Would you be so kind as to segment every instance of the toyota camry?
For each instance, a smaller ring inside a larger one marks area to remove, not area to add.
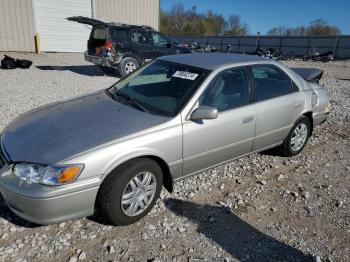
[[[104,90],[37,108],[15,118],[2,132],[0,156],[0,190],[9,208],[20,217],[39,224],[49,224],[91,215],[100,209],[114,225],[127,225],[140,219],[151,210],[158,198],[163,185],[171,193],[175,182],[199,172],[252,153],[273,149],[282,156],[291,157],[300,153],[305,146],[315,127],[325,121],[330,111],[329,96],[326,89],[318,84],[323,72],[317,69],[289,68],[278,62],[261,57],[235,54],[183,54],[160,57],[120,80],[112,86]]]

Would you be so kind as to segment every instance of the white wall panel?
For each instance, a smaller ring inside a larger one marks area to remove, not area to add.
[[[148,25],[153,27],[158,30],[159,26],[159,0],[95,0],[96,6],[96,16],[97,18],[107,22],[115,22],[132,24],[143,25]]]
[[[40,34],[41,50],[44,51],[69,52],[82,52],[86,50],[87,46],[87,41],[89,37],[90,30],[83,25],[75,22],[66,21],[66,18],[72,16],[84,16],[91,17],[92,13],[91,4],[91,0],[35,0],[36,31]]]
[[[18,51],[35,52],[34,26],[33,13],[32,0],[0,0],[0,51]]]

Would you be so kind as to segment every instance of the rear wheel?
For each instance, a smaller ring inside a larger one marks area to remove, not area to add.
[[[311,133],[311,125],[310,121],[307,117],[303,116],[297,120],[293,127],[284,141],[282,145],[281,145],[277,148],[279,152],[282,156],[293,156],[299,154],[303,149],[305,147],[309,137]]]
[[[118,168],[106,178],[101,187],[99,194],[99,204],[111,222],[116,225],[127,225],[135,222],[145,216],[152,208],[159,197],[163,181],[162,171],[158,164],[153,160],[146,158],[140,158],[129,161]]]
[[[130,57],[124,57],[120,62],[118,67],[120,75],[123,76],[127,75],[131,73],[140,67],[140,65],[136,58]]]

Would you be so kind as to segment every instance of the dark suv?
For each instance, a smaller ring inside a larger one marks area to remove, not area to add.
[[[179,46],[165,36],[161,34],[151,27],[147,26],[142,26],[114,23],[107,23],[91,18],[78,16],[66,18],[68,20],[92,26],[90,37],[88,41],[87,48],[88,49],[85,53],[85,60],[93,63],[101,67],[105,71],[112,71],[116,68],[121,76],[128,74],[135,70],[147,61],[160,56],[179,53],[191,53],[190,49]]]

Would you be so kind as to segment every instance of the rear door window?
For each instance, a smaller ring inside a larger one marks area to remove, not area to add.
[[[253,78],[255,83],[255,96],[257,101],[261,101],[276,97],[285,95],[289,94],[298,90],[289,76],[280,69],[275,66],[271,65],[257,65],[252,67]]]
[[[140,44],[149,45],[149,40],[148,33],[146,31],[142,30],[132,30],[131,33],[131,41],[135,43]]]
[[[128,34],[126,29],[112,28],[110,30],[110,37],[112,41],[112,42],[117,43],[125,43],[129,41],[129,39]]]

